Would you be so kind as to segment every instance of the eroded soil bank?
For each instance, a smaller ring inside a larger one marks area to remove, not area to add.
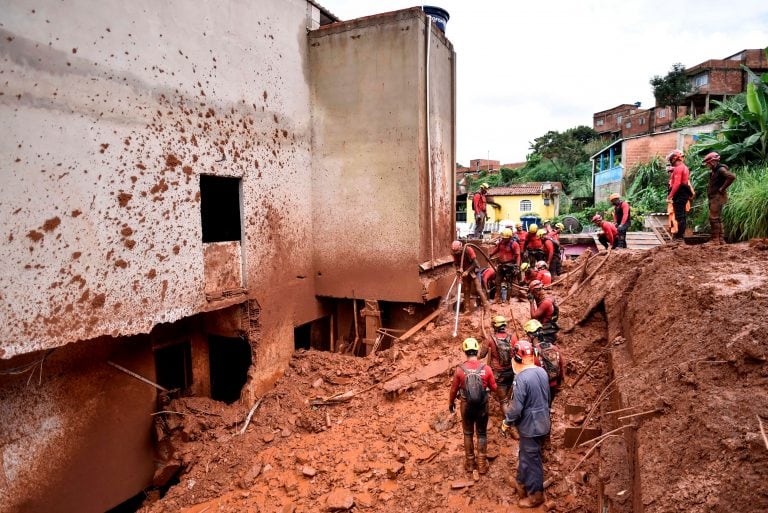
[[[612,253],[594,277],[562,303],[561,346],[567,360],[567,387],[554,401],[552,441],[545,454],[545,477],[553,479],[546,496],[553,511],[623,511],[760,512],[768,510],[768,451],[758,426],[758,418],[768,419],[768,375],[766,337],[768,330],[768,261],[764,243],[717,248],[707,245]],[[296,353],[285,376],[262,399],[245,432],[239,435],[250,408],[197,398],[179,399],[164,408],[172,413],[158,414],[159,452],[164,459],[182,465],[179,480],[162,498],[151,492],[141,511],[149,513],[172,512],[259,511],[310,512],[350,506],[353,511],[517,511],[510,481],[516,468],[516,441],[499,436],[500,408],[493,403],[489,431],[490,472],[475,482],[462,469],[462,440],[459,422],[444,424],[452,367],[437,362],[451,356],[460,361],[459,341],[467,336],[482,337],[482,324],[497,312],[524,322],[528,303],[522,301],[461,317],[458,337],[452,338],[452,316],[448,312],[411,339],[368,359],[313,351]],[[588,454],[594,443],[574,448],[564,447],[565,431],[585,424],[606,433],[618,430]],[[447,369],[403,388],[399,394],[384,394],[381,384],[396,376],[401,382],[431,364]],[[357,391],[350,400],[330,405],[312,405],[312,399]],[[553,294],[564,301],[573,285],[570,280],[554,288]],[[591,415],[565,413],[566,405],[581,407]],[[573,388],[574,380],[594,362],[582,380]],[[604,257],[597,256],[589,265],[592,271]]]

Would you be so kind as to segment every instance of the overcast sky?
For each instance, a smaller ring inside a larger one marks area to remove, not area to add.
[[[746,48],[765,48],[768,44],[768,0],[537,0],[436,0],[430,4],[442,7],[451,14],[446,33],[457,53],[457,159],[466,166],[470,159],[488,157],[506,163],[524,161],[531,141],[549,130],[562,130],[579,125],[592,126],[592,113],[624,103],[641,102],[645,109],[654,103],[649,81],[653,75],[665,75],[674,63],[680,62],[689,67],[709,59],[720,59]],[[419,5],[407,0],[319,0],[320,4],[343,20]]]

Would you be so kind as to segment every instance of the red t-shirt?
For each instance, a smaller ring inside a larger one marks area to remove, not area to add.
[[[519,244],[513,239],[508,239],[505,243],[504,239],[500,239],[491,253],[490,257],[498,253],[499,257],[499,262],[504,263],[515,262],[518,266],[520,262],[520,255],[521,253]]]
[[[543,285],[550,285],[552,282],[552,278],[551,274],[548,270],[544,269],[537,271],[536,276],[534,279],[541,281]]]
[[[464,266],[462,270],[463,272],[471,268],[473,262],[476,258],[476,253],[472,247],[467,247],[464,256]],[[454,261],[454,265],[457,269],[461,264],[461,251],[457,254],[453,254]]]
[[[541,239],[534,235],[530,235],[526,242],[526,249],[534,250],[538,250],[543,248],[543,244]]]
[[[543,247],[546,257],[547,265],[550,267],[555,253],[555,246],[552,240],[544,239],[543,243]]]
[[[482,378],[484,386],[494,392],[496,391],[497,387],[491,367],[478,360],[468,360],[462,364],[468,369],[475,370],[479,368],[481,364],[485,365]],[[453,404],[460,388],[464,387],[465,374],[461,366],[457,366],[454,375],[450,392],[449,402]]]
[[[518,238],[521,249],[524,248],[528,236],[528,232],[524,230],[515,231]]]
[[[682,161],[678,161],[674,167],[670,179],[670,191],[668,197],[670,201],[678,190],[680,186],[687,185],[689,181],[690,172],[686,165]]]
[[[486,212],[486,199],[485,194],[479,192],[474,195],[473,200],[473,209],[475,214],[484,213]]]
[[[607,221],[602,221],[601,228],[606,237],[609,244],[613,244],[615,238],[618,234],[618,230],[614,224]]]
[[[621,225],[627,223],[628,219],[629,219],[630,209],[629,203],[625,201],[621,201],[619,205],[614,210],[614,223]],[[618,219],[617,210],[621,210],[621,219]]]
[[[538,308],[534,309],[533,304],[531,304],[531,318],[538,320],[542,324],[549,322],[554,314],[554,303],[552,298],[547,297],[538,304]]]

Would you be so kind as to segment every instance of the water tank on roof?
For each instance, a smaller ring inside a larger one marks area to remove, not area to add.
[[[434,6],[429,6],[425,5],[421,7],[425,13],[432,19],[441,31],[445,32],[447,23],[450,17],[448,12],[444,9]]]

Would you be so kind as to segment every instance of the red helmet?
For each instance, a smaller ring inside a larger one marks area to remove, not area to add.
[[[678,160],[682,160],[684,157],[684,155],[682,151],[678,149],[675,149],[667,155],[666,159],[670,164],[674,164],[674,162]]]
[[[528,356],[534,356],[534,348],[528,340],[522,339],[515,343],[512,349],[512,355],[514,359],[517,363],[522,363],[523,357]]]
[[[532,291],[539,290],[543,289],[543,283],[539,280],[532,280],[529,285],[529,291]]]
[[[592,223],[598,224],[596,223],[601,223],[603,220],[602,216],[599,214],[595,214],[592,219]]]
[[[708,164],[712,162],[718,162],[720,159],[720,155],[716,152],[710,152],[704,157],[703,162],[704,164]]]
[[[462,247],[462,243],[460,241],[456,240],[457,241],[453,241],[451,247],[452,252],[453,252],[457,253],[461,251]]]

